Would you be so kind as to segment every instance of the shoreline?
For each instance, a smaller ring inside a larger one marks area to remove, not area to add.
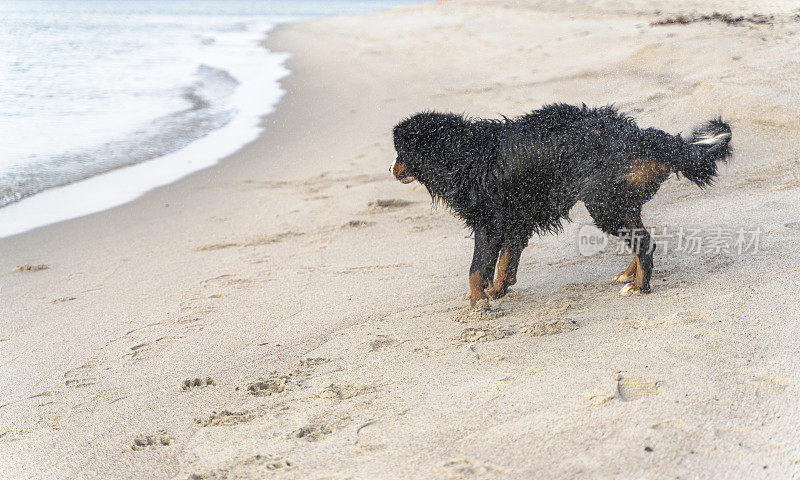
[[[180,180],[198,171],[208,168],[233,155],[247,144],[257,140],[260,135],[264,118],[274,112],[284,93],[280,86],[280,80],[291,73],[285,69],[286,55],[280,52],[269,51],[263,45],[264,40],[278,24],[273,24],[270,29],[261,33],[261,40],[256,42],[255,48],[264,48],[266,56],[274,57],[277,67],[270,78],[272,84],[256,81],[261,79],[237,79],[240,83],[233,95],[232,103],[238,110],[235,117],[221,127],[208,133],[176,151],[130,165],[116,168],[78,181],[46,189],[0,208],[0,239],[35,229],[104,211],[131,202],[152,190]]]
[[[797,319],[796,232],[796,111],[779,92],[796,82],[788,52],[799,47],[800,25],[788,21],[745,29],[717,23],[654,27],[650,4],[636,3],[636,13],[606,11],[599,17],[478,1],[408,5],[356,16],[326,18],[277,26],[266,40],[272,51],[289,51],[283,96],[257,139],[218,163],[109,210],[0,239],[0,294],[6,320],[0,328],[0,476],[11,478],[261,478],[267,470],[277,478],[621,478],[663,475],[709,478],[722,472],[736,478],[786,477],[796,469],[798,414],[795,401],[800,383]],[[484,317],[474,317],[463,298],[472,242],[463,226],[444,209],[433,210],[423,186],[398,184],[387,172],[394,157],[390,131],[398,119],[425,108],[468,112],[477,116],[514,115],[555,100],[620,105],[640,122],[675,133],[721,112],[733,122],[736,158],[723,168],[717,184],[704,193],[685,180],[669,179],[645,209],[645,225],[760,225],[764,252],[753,256],[709,255],[687,257],[657,253],[653,294],[624,299],[610,280],[628,260],[616,255],[579,256],[575,242],[580,226],[591,221],[582,204],[574,207],[564,233],[533,239],[524,254],[514,291]],[[11,272],[23,263],[50,267],[39,271]],[[761,88],[765,70],[775,83],[766,96]]]

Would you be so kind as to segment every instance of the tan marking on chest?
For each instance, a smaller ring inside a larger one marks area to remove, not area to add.
[[[645,158],[636,158],[631,162],[630,171],[620,176],[624,178],[630,186],[637,188],[642,188],[654,184],[660,184],[669,176],[670,170],[668,165]]]

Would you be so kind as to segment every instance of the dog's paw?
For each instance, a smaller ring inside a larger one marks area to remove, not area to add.
[[[619,273],[613,277],[612,282],[615,283],[626,283],[626,284],[633,281],[634,279],[634,275],[629,275],[625,273],[627,272],[621,272]]]
[[[619,292],[620,295],[625,296],[629,296],[642,293],[639,287],[632,283],[626,283]]]
[[[488,303],[488,298],[484,292],[482,291],[478,291],[480,292],[473,292],[470,297],[470,306],[474,307],[480,302],[484,301]]]
[[[498,286],[496,287],[494,286],[485,292],[487,296],[493,299],[498,299],[504,297],[508,294],[509,290],[508,291],[508,286]]]

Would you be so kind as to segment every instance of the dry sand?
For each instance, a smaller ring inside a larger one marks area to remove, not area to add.
[[[269,48],[292,52],[285,97],[258,140],[216,166],[115,209],[0,240],[0,479],[464,478],[788,478],[800,475],[799,245],[800,19],[791,2],[636,2],[445,2],[283,26],[269,36]],[[577,253],[576,232],[591,219],[579,204],[563,234],[533,240],[524,254],[516,287],[482,315],[462,311],[472,244],[467,231],[443,209],[433,209],[422,187],[398,184],[390,177],[392,125],[408,113],[433,107],[481,116],[516,115],[552,101],[614,104],[637,117],[640,124],[678,132],[720,113],[733,124],[736,154],[707,193],[684,180],[670,179],[645,209],[646,225],[762,228],[760,252],[750,255],[657,253],[653,294],[623,298],[610,280],[630,259],[610,252],[586,258]],[[768,23],[701,18],[714,12],[773,15]],[[651,26],[681,13],[690,22]]]

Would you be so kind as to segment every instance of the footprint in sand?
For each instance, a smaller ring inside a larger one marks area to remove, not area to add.
[[[301,439],[310,442],[314,442],[322,440],[333,433],[333,429],[327,424],[322,423],[320,424],[311,424],[304,426],[292,433],[295,438]]]
[[[779,374],[771,373],[763,373],[763,374],[756,376],[753,381],[747,383],[760,387],[764,387],[776,391],[783,391],[791,383],[788,377]]]
[[[623,319],[620,323],[627,327],[639,330],[644,330],[658,328],[666,328],[703,323],[708,322],[711,314],[706,310],[699,310],[697,311],[682,311],[658,318],[652,318],[643,314],[637,314],[636,316]]]
[[[495,304],[490,303],[488,300],[479,300],[474,307],[464,307],[451,317],[452,322],[467,323],[479,321],[486,321],[498,318],[504,315],[505,313],[502,308]]]
[[[477,328],[468,328],[456,337],[456,340],[466,343],[472,343],[493,341],[512,336],[517,332],[514,329],[509,327],[500,327],[496,328],[490,327],[481,327]]]
[[[357,439],[354,446],[357,450],[364,451],[375,451],[386,447],[386,438],[395,427],[394,421],[383,419],[370,420],[359,427],[356,432]]]
[[[249,278],[240,278],[233,274],[223,274],[218,276],[207,279],[200,282],[200,286],[204,289],[210,288],[214,289],[220,287],[232,286],[235,287],[241,287],[251,285],[255,282]],[[215,298],[213,294],[207,298]]]
[[[97,371],[97,367],[94,363],[89,363],[70,370],[64,373],[65,381],[65,385],[70,388],[79,388],[95,384],[99,381],[96,376]]]
[[[131,352],[123,355],[124,358],[128,360],[135,361],[145,360],[153,356],[165,347],[167,341],[180,338],[182,337],[164,336],[166,337],[161,337],[152,342],[145,342],[139,343],[130,347]]]
[[[445,463],[442,467],[445,478],[452,479],[482,478],[499,477],[504,471],[500,468],[490,464],[468,459],[460,459]]]
[[[331,361],[329,358],[319,357],[313,358],[307,358],[299,361],[299,366],[305,368],[312,367],[329,363]]]
[[[367,213],[380,213],[397,210],[411,205],[417,203],[400,199],[378,199],[378,200],[367,202]]]
[[[4,432],[0,433],[0,443],[8,443],[21,440],[26,438],[30,432],[27,430],[18,430],[8,430]]]
[[[44,391],[38,394],[33,395],[27,398],[32,399],[46,397],[52,397],[58,394],[60,392],[57,390],[51,390],[47,391]]]
[[[215,426],[228,426],[241,424],[249,422],[257,416],[253,411],[248,410],[241,412],[232,412],[227,410],[223,410],[219,412],[213,412],[209,415],[203,418],[196,418],[194,422],[202,427]]]
[[[361,387],[350,385],[341,385],[331,384],[316,394],[320,398],[324,398],[341,400],[345,400],[362,394],[375,392],[376,388],[369,386],[361,386]]]
[[[217,381],[210,377],[205,377],[203,378],[197,377],[192,379],[187,379],[183,381],[180,387],[181,391],[185,391],[218,385]]]
[[[612,392],[606,387],[597,388],[591,391],[584,393],[583,396],[595,406],[599,406],[615,399],[625,402],[633,401],[654,396],[659,394],[660,382],[654,381],[647,379],[635,377],[624,377],[620,374],[617,374]]]
[[[150,435],[145,435],[134,438],[130,446],[131,450],[138,451],[152,448],[156,448],[168,446],[173,443],[173,439],[163,430],[159,430],[156,434]]]
[[[724,426],[711,428],[715,437],[730,444],[749,451],[762,451],[766,448],[772,447],[773,448],[778,447],[782,449],[782,446],[770,440],[768,436],[756,429],[728,425]]]
[[[562,333],[574,331],[578,328],[578,324],[574,320],[567,318],[551,320],[542,320],[538,322],[521,327],[522,333],[534,337],[554,335]]]
[[[275,455],[258,455],[248,457],[231,461],[226,466],[204,473],[196,473],[189,476],[189,480],[210,480],[239,479],[262,478],[265,472],[274,472],[286,470],[290,470],[296,467],[294,462]]]
[[[364,220],[352,220],[339,227],[345,229],[357,229],[369,227],[374,226],[376,222]]]
[[[147,357],[147,353],[153,348],[151,342],[144,342],[130,347],[131,352],[124,355],[124,358],[131,360],[141,360]]]
[[[249,384],[246,389],[249,394],[255,396],[270,396],[278,393],[282,393],[288,389],[292,383],[298,383],[298,382],[293,375],[280,375],[276,372],[273,372],[269,378],[256,381]]]
[[[392,336],[388,335],[379,335],[370,342],[370,350],[375,351],[387,350],[393,346],[398,343],[398,340]]]
[[[626,402],[654,396],[659,393],[660,383],[636,377],[627,377],[617,376],[616,397],[622,401]]]
[[[236,247],[251,247],[267,245],[298,237],[303,236],[304,232],[290,231],[286,231],[275,234],[261,235],[239,241],[227,242],[222,242],[200,246],[195,248],[196,251],[212,251]]]

